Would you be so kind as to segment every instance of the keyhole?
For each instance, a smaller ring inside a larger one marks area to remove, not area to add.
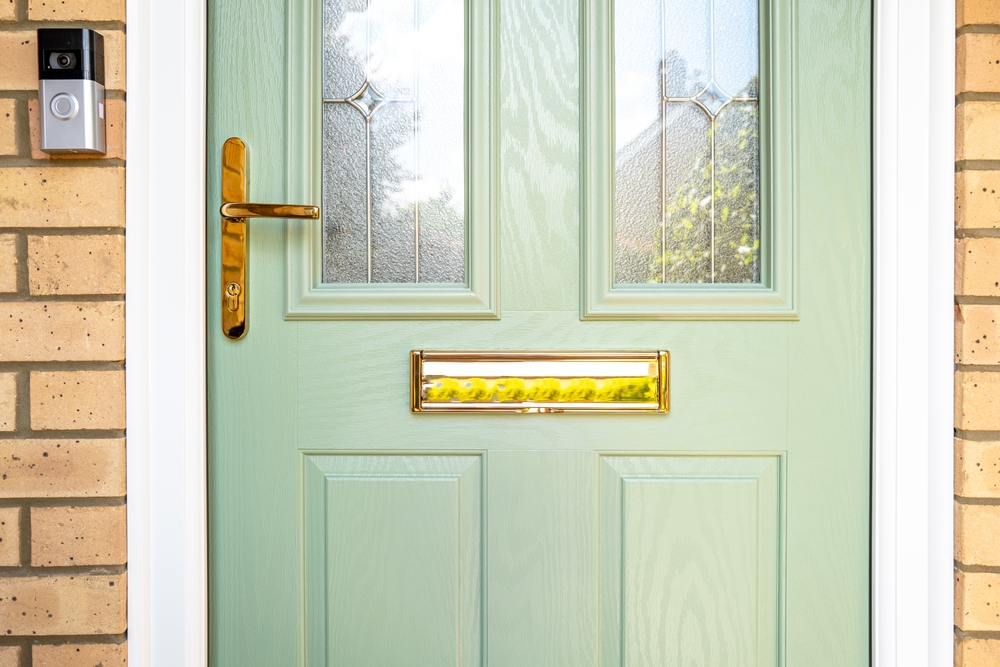
[[[226,287],[225,293],[227,298],[227,307],[230,312],[237,312],[239,305],[239,296],[242,290],[240,285],[235,282],[231,282]]]

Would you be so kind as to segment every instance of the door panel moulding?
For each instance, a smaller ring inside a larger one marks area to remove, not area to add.
[[[874,266],[873,361],[872,664],[878,667],[911,667],[950,664],[952,653],[952,232],[954,73],[954,0],[876,0],[874,46]],[[128,70],[127,271],[128,548],[129,560],[128,620],[130,664],[134,667],[196,667],[208,665],[205,458],[205,141],[206,0],[167,2],[126,0],[129,19]]]

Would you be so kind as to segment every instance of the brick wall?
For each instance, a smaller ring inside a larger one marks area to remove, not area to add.
[[[125,664],[126,598],[124,398],[124,138],[125,0],[0,0],[0,667],[111,667]],[[105,35],[108,149],[107,157],[53,159],[38,151],[36,29],[40,27],[91,27]]]
[[[955,381],[955,664],[959,667],[995,667],[1000,665],[1000,57],[1000,3],[995,0],[957,0],[956,155],[956,317],[955,344],[957,369]]]

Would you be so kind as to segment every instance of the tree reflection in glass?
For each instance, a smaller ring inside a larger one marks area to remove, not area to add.
[[[323,103],[323,282],[333,283],[463,283],[465,278],[464,169],[463,3],[459,0],[324,0]]]
[[[615,283],[760,283],[760,174],[757,3],[750,0],[622,0],[615,3]]]

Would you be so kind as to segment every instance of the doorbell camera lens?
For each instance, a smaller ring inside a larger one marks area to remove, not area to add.
[[[63,70],[76,69],[77,65],[77,57],[74,53],[64,52],[52,52],[49,57],[49,64],[52,69]]]
[[[43,28],[37,30],[37,36],[40,114],[40,146],[42,151],[52,154],[73,153],[106,154],[104,44],[103,36],[95,31],[83,28]]]

